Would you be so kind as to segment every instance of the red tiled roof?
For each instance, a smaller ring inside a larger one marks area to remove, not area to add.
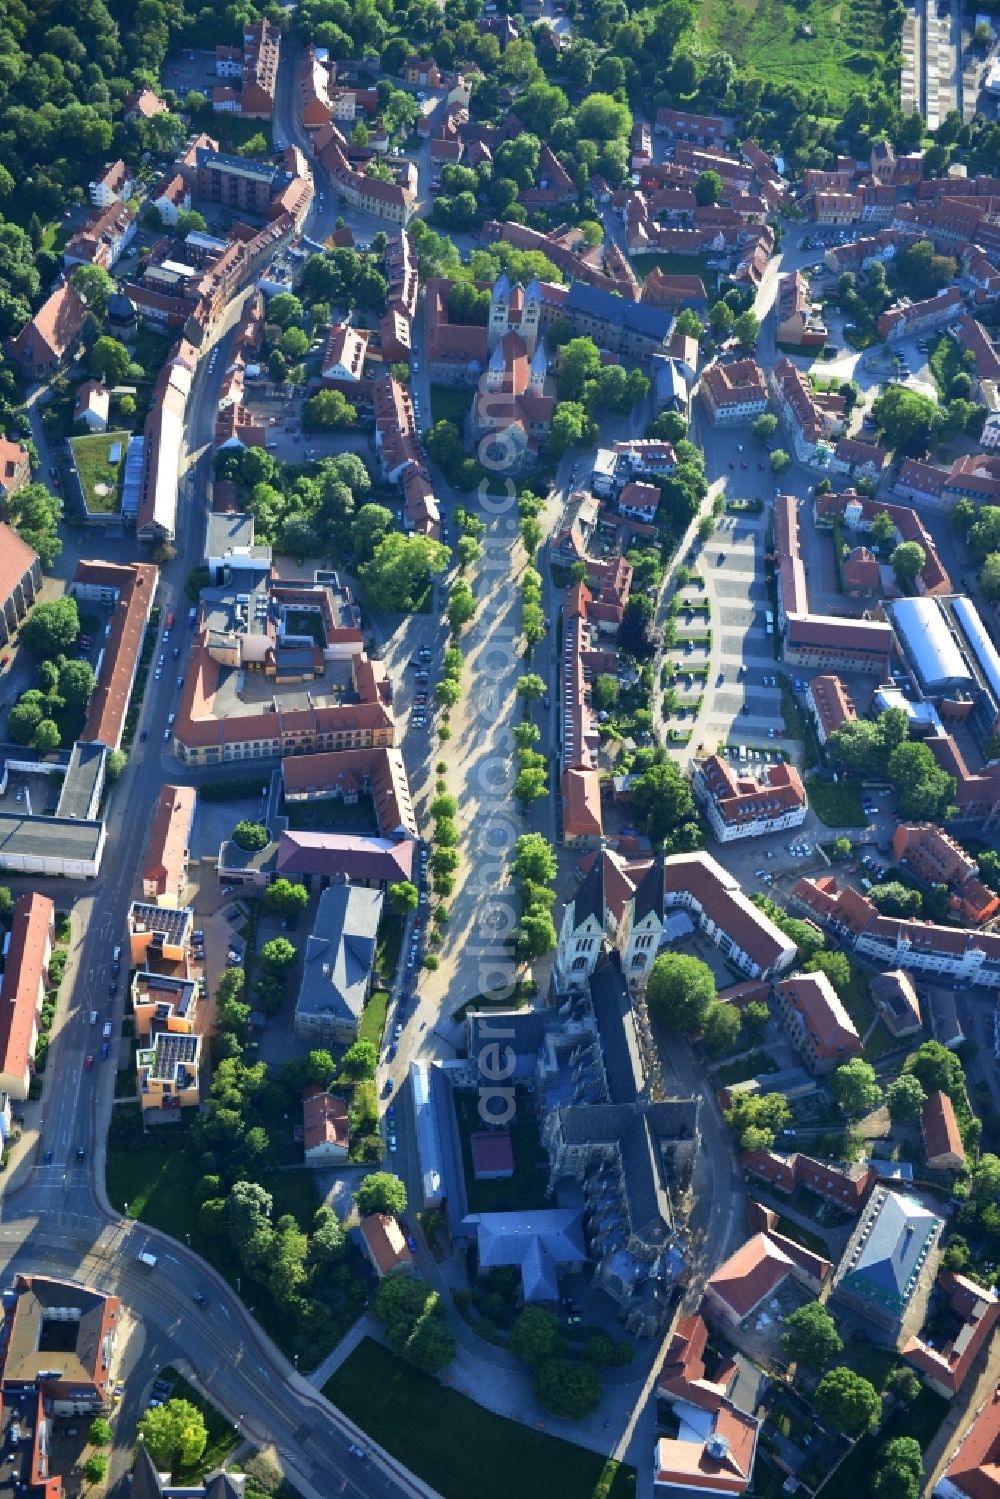
[[[333,1144],[347,1150],[349,1137],[349,1120],[347,1104],[342,1097],[328,1093],[315,1084],[303,1090],[303,1148],[306,1153],[324,1145]]]
[[[34,892],[19,897],[15,905],[9,945],[3,977],[0,981],[0,1071],[11,1079],[23,1078],[27,1073],[31,1060],[36,1017],[46,973],[45,962],[46,946],[52,934],[55,904],[48,897]]]
[[[997,1499],[1000,1494],[1000,1387],[983,1404],[942,1476],[969,1499]]]
[[[923,1106],[921,1122],[923,1138],[928,1164],[946,1156],[956,1157],[959,1163],[964,1163],[965,1153],[952,1101],[948,1095],[939,1090],[928,1095]]]
[[[38,558],[34,550],[15,532],[5,523],[0,522],[0,603],[8,599],[22,578],[34,565]]]

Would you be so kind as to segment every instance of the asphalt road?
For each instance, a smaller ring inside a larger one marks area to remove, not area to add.
[[[175,680],[169,673],[162,684],[149,683],[139,725],[149,731],[146,743],[137,738],[125,774],[110,803],[107,845],[100,878],[94,885],[31,881],[32,889],[50,885],[62,905],[74,898],[73,941],[65,986],[67,1013],[49,1051],[49,1078],[34,1166],[18,1172],[0,1202],[0,1256],[9,1272],[24,1270],[69,1276],[117,1294],[143,1330],[146,1347],[140,1377],[175,1359],[183,1359],[206,1394],[255,1443],[274,1443],[289,1479],[306,1495],[427,1494],[425,1487],[385,1456],[302,1379],[257,1326],[229,1287],[197,1256],[178,1243],[118,1217],[108,1206],[103,1186],[106,1130],[113,1092],[114,1066],[100,1064],[100,1029],[89,1022],[91,1010],[112,1021],[117,1036],[123,995],[109,996],[112,947],[125,940],[126,918],[156,797],[177,764],[165,749],[163,734],[176,694]],[[189,403],[185,471],[179,495],[176,558],[161,569],[159,598],[178,615],[173,641],[183,640],[187,615],[183,584],[189,570],[201,561],[205,530],[212,429],[225,360],[211,376],[201,360]],[[139,1403],[131,1389],[118,1421],[111,1475],[116,1492],[124,1490]],[[219,326],[217,340],[228,341],[242,307],[234,302]],[[161,1258],[154,1272],[140,1266],[136,1257],[147,1240]],[[370,1454],[364,1465],[348,1453],[349,1444],[361,1441]],[[197,1290],[208,1296],[208,1309],[199,1310],[192,1299]],[[84,1057],[96,1053],[94,1067],[87,1071]]]

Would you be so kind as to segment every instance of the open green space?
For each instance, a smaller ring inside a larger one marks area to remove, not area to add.
[[[131,433],[126,430],[71,438],[70,446],[80,479],[87,509],[92,513],[113,514],[119,513],[121,508],[121,492],[125,463],[125,454]],[[115,462],[110,455],[116,447],[119,451]]]
[[[928,361],[940,398],[947,399],[952,378],[965,369],[963,351],[955,339],[943,332],[934,342],[928,356]]]
[[[324,1386],[322,1393],[388,1451],[446,1499],[509,1499],[513,1495],[551,1499],[625,1499],[635,1493],[635,1469],[620,1466],[608,1482],[605,1476],[606,1461],[601,1455],[492,1413],[407,1364],[371,1339],[365,1339]]]
[[[390,984],[394,981],[397,970],[404,929],[403,917],[386,908],[380,922],[377,940],[375,964],[375,972]]]
[[[841,781],[836,783],[816,776],[806,778],[806,789],[810,805],[818,817],[826,826],[836,828],[853,828],[865,826],[867,821],[862,806],[859,791],[854,784]]]
[[[778,1233],[818,1255],[825,1258],[829,1252],[825,1239],[809,1230],[795,1220],[779,1216],[776,1227]]]
[[[780,0],[701,0],[696,26],[689,40],[706,57],[723,50],[733,57],[738,72],[747,71],[776,86],[792,81],[816,99],[816,108],[824,112],[843,108],[852,93],[865,91],[868,82],[884,63],[888,54],[886,13],[881,0],[844,0],[832,6],[821,0],[801,0],[797,5]]]
[[[377,822],[373,802],[369,796],[361,796],[355,804],[349,804],[339,797],[305,802],[286,802],[284,809],[291,829],[314,831],[335,829],[363,833],[377,832]]]
[[[171,346],[171,341],[167,336],[146,325],[140,325],[135,341],[133,353],[134,362],[141,365],[149,378],[155,378],[168,356]]]
[[[876,1012],[870,993],[870,974],[848,955],[851,972],[850,982],[838,991],[841,999],[859,1035],[863,1037],[876,1018]]]
[[[465,419],[471,405],[471,392],[466,386],[457,387],[437,385],[431,385],[430,390],[432,424],[445,420],[452,421],[462,432]]]
[[[547,1158],[540,1144],[538,1124],[531,1098],[524,1090],[517,1089],[515,1114],[508,1126],[513,1150],[514,1170],[510,1177],[492,1180],[476,1180],[473,1173],[471,1135],[487,1128],[479,1111],[479,1094],[471,1090],[454,1092],[469,1208],[472,1213],[526,1210],[547,1206],[546,1189],[548,1176]]]
[[[205,1475],[220,1467],[240,1440],[239,1433],[213,1404],[187,1381],[176,1369],[168,1365],[161,1372],[159,1377],[172,1384],[171,1399],[186,1400],[197,1408],[203,1416],[208,1434],[208,1439],[203,1454],[195,1463],[175,1469],[171,1476],[174,1484],[195,1486]]]
[[[926,1450],[948,1410],[948,1402],[924,1386],[914,1400],[895,1410],[877,1434],[863,1437],[843,1462],[830,1476],[822,1491],[831,1499],[855,1499],[858,1495],[870,1492],[870,1479],[875,1467],[877,1454],[887,1441],[900,1437],[914,1437],[918,1442],[922,1451]],[[871,1377],[864,1368],[859,1370],[866,1377]],[[853,1365],[854,1359],[844,1359]]]
[[[714,273],[706,269],[705,259],[701,256],[662,252],[635,256],[631,262],[637,276],[643,280],[655,268],[669,275],[692,275],[701,277],[706,284],[706,289],[710,290],[715,278]]]
[[[243,1299],[266,1331],[287,1352],[294,1351],[297,1332],[276,1304],[265,1286],[255,1281],[249,1283],[228,1236],[206,1233],[200,1224],[198,1188],[203,1174],[189,1136],[194,1110],[185,1110],[177,1124],[153,1126],[144,1135],[139,1104],[117,1103],[114,1108],[108,1138],[106,1181],[110,1202],[118,1210],[188,1244],[234,1286],[242,1275]],[[310,1229],[318,1201],[315,1183],[309,1171],[277,1170],[261,1175],[261,1182],[273,1198],[273,1220],[290,1213],[304,1231]],[[335,1337],[347,1330],[355,1313],[346,1316]],[[291,1141],[291,1124],[283,1124]],[[275,1124],[273,1138],[278,1138]]]
[[[373,991],[363,1011],[359,1026],[358,1039],[371,1041],[376,1048],[380,1050],[390,995],[386,989],[378,989]]]

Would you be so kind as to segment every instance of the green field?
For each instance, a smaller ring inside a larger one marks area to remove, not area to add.
[[[818,817],[826,826],[834,828],[849,828],[864,827],[867,821],[862,806],[858,790],[853,784],[842,782],[836,783],[814,776],[806,779],[806,789],[810,804]]]
[[[653,253],[635,256],[632,260],[632,265],[636,275],[643,279],[656,267],[667,275],[692,275],[701,277],[706,284],[706,289],[710,291],[715,280],[715,273],[706,268],[705,259],[700,256],[671,253]]]
[[[91,513],[116,514],[121,510],[121,490],[125,464],[125,454],[131,433],[126,430],[70,439],[70,445],[81,483],[87,508]],[[121,451],[117,463],[112,463],[109,458],[110,450],[117,445]]]
[[[635,1470],[623,1467],[601,1485],[606,1461],[598,1454],[490,1412],[400,1360],[381,1346],[366,1338],[323,1387],[323,1394],[382,1446],[445,1499],[511,1499],[626,1499],[635,1493]]]
[[[465,419],[471,405],[472,396],[469,388],[465,386],[454,387],[450,386],[432,385],[430,389],[431,411],[432,424],[444,420],[452,421],[462,432]]]
[[[780,85],[792,81],[815,100],[816,112],[824,114],[842,109],[852,93],[865,91],[873,74],[877,74],[886,57],[885,17],[881,0],[845,0],[832,4],[811,0],[795,5],[779,0],[701,0],[696,28],[689,39],[705,57],[723,50],[731,55],[738,71],[748,70],[767,82]]]

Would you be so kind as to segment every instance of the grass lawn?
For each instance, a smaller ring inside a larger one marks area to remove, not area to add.
[[[377,822],[373,803],[370,797],[364,796],[355,804],[347,804],[339,797],[307,802],[285,802],[284,810],[289,819],[289,827],[294,830],[329,830],[334,829],[370,833],[377,831]]]
[[[925,1452],[948,1410],[948,1402],[924,1386],[914,1401],[893,1413],[878,1434],[865,1436],[832,1475],[824,1486],[823,1493],[833,1499],[856,1499],[857,1495],[870,1492],[870,1477],[874,1468],[877,1454],[888,1440],[905,1436],[915,1438]],[[871,1378],[863,1368],[860,1372]],[[847,1360],[855,1367],[853,1358]]]
[[[843,108],[852,92],[863,91],[886,57],[885,16],[880,0],[846,0],[833,7],[820,0],[803,0],[798,5],[772,0],[701,0],[695,29],[690,41],[706,56],[723,49],[733,57],[738,70],[746,69],[774,85],[792,78],[817,101],[815,107],[824,113]]]
[[[112,514],[121,510],[121,488],[124,472],[126,449],[131,433],[126,430],[70,439],[70,446],[82,486],[87,509],[93,513]],[[117,461],[111,462],[110,453],[116,446],[119,450]]]
[[[135,344],[134,361],[142,366],[149,378],[155,378],[166,359],[172,343],[169,338],[144,325],[140,325]]]
[[[378,989],[373,991],[363,1011],[359,1027],[358,1040],[370,1040],[378,1051],[380,1047],[385,1024],[387,1009],[390,995],[388,990]]]
[[[675,253],[655,253],[633,257],[632,264],[637,276],[642,279],[649,275],[654,268],[660,269],[665,275],[693,275],[701,277],[709,286],[715,279],[714,273],[706,269],[705,260],[702,256]]]
[[[394,980],[397,970],[404,927],[404,919],[390,909],[385,909],[378,932],[375,966],[375,974],[380,974],[390,983]]]
[[[202,1413],[208,1433],[208,1439],[203,1454],[195,1463],[178,1468],[171,1474],[174,1484],[195,1486],[207,1474],[220,1466],[240,1440],[238,1432],[212,1403],[191,1385],[170,1365],[161,1371],[160,1377],[174,1385],[170,1398],[187,1400]]]
[[[471,391],[465,386],[459,387],[432,385],[430,389],[432,424],[444,420],[452,421],[462,432],[464,422],[471,405]]]
[[[242,1268],[228,1237],[205,1234],[199,1223],[197,1190],[202,1174],[189,1140],[190,1120],[183,1117],[179,1125],[155,1126],[144,1137],[138,1105],[116,1105],[108,1138],[106,1180],[109,1199],[117,1209],[155,1228],[179,1240],[185,1240],[234,1287]],[[318,1201],[315,1184],[309,1172],[275,1171],[262,1178],[274,1201],[273,1220],[290,1212],[304,1229],[310,1228]],[[270,1336],[287,1352],[293,1351],[296,1332],[263,1286],[244,1277],[244,1300]]]
[[[729,1086],[746,1081],[755,1076],[777,1071],[777,1064],[759,1048],[748,1054],[722,1066],[713,1075],[715,1083],[721,1086]]]
[[[927,360],[941,399],[947,398],[951,381],[954,376],[966,368],[963,359],[963,352],[955,340],[946,333],[938,337],[932,346]]]
[[[828,1248],[825,1240],[802,1226],[796,1221],[779,1216],[776,1227],[778,1233],[801,1245],[812,1252],[824,1257],[828,1255]]]
[[[805,784],[810,804],[818,817],[827,827],[840,828],[865,827],[867,823],[857,787],[850,783],[830,781],[813,776],[808,777]]]
[[[478,1095],[474,1090],[456,1091],[454,1095],[470,1213],[533,1209],[549,1205],[545,1192],[548,1177],[546,1156],[540,1145],[538,1124],[529,1096],[521,1089],[516,1091],[514,1117],[509,1125],[515,1168],[511,1177],[478,1182],[473,1176],[471,1134],[487,1128],[478,1110]]]
[[[851,970],[851,981],[845,988],[839,991],[841,999],[860,1036],[863,1036],[876,1018],[876,1013],[869,989],[869,973],[848,957]]]
[[[511,1494],[558,1499],[626,1499],[635,1492],[635,1470],[620,1466],[609,1488],[601,1482],[606,1462],[600,1455],[492,1413],[407,1364],[370,1339],[365,1339],[325,1385],[322,1393],[366,1431],[370,1436],[446,1499],[510,1499]]]

